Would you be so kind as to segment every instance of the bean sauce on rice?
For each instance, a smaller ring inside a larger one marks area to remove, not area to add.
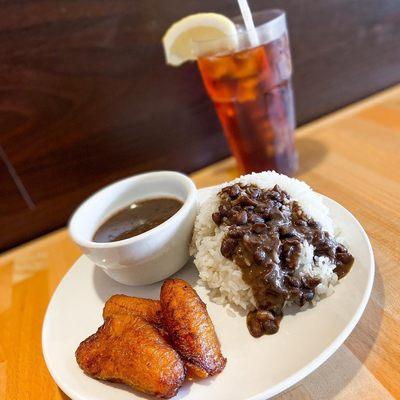
[[[222,255],[240,267],[243,281],[251,287],[257,306],[255,310],[249,312],[247,318],[248,329],[253,336],[259,337],[265,334],[273,334],[277,332],[283,315],[283,308],[287,302],[293,302],[301,306],[314,299],[316,287],[321,283],[319,278],[308,275],[299,276],[297,271],[303,245],[306,242],[315,248],[314,253],[315,257],[325,257],[336,266],[334,270],[339,279],[348,273],[354,261],[353,257],[344,246],[336,241],[328,232],[324,231],[319,223],[307,216],[298,203],[292,200],[288,194],[277,185],[269,189],[262,189],[253,184],[235,184],[223,188],[218,194],[220,201],[218,211],[212,214],[212,219],[216,225],[227,228],[220,249]]]

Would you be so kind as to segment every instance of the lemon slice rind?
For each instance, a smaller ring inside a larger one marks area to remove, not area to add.
[[[206,42],[219,39],[224,39],[224,46],[236,50],[238,41],[236,28],[233,22],[228,18],[220,14],[212,13],[198,13],[186,17],[174,23],[167,31],[162,39],[167,64],[174,66],[178,66],[187,61],[194,60],[199,56],[193,48],[193,41],[208,43]]]

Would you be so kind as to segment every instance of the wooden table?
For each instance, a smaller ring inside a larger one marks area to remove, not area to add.
[[[302,165],[297,177],[306,181],[316,190],[338,201],[352,212],[364,226],[372,242],[376,259],[377,268],[372,295],[362,319],[345,343],[330,359],[311,375],[277,398],[281,400],[300,399],[385,399],[400,398],[400,174],[400,85],[299,129],[296,137]],[[0,256],[0,399],[16,400],[31,399],[54,399],[67,398],[57,387],[48,373],[41,354],[41,325],[49,299],[65,273],[81,253],[69,238],[65,230],[60,230]],[[235,177],[237,173],[233,160],[229,159],[194,173],[192,177],[199,187],[215,184]]]

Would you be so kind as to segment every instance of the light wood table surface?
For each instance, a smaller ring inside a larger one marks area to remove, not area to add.
[[[275,398],[280,400],[299,399],[400,399],[400,108],[400,86],[397,86],[299,129],[297,133],[297,143],[300,155],[301,168],[297,176],[307,182],[316,190],[338,201],[358,218],[370,237],[375,254],[377,268],[372,295],[365,312],[355,330],[335,354],[312,374],[283,394]],[[65,230],[61,230],[3,254],[0,258],[0,399],[15,400],[68,398],[56,387],[47,370],[41,353],[41,327],[46,308],[52,294],[63,276],[81,253],[69,238]],[[229,159],[196,172],[192,176],[198,186],[203,187],[231,179],[238,175],[233,160]]]

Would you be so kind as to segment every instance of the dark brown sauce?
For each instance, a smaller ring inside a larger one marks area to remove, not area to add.
[[[287,301],[292,301],[301,306],[313,300],[316,288],[321,281],[311,276],[297,276],[296,271],[300,258],[302,243],[306,241],[315,247],[314,255],[328,257],[336,266],[335,271],[340,279],[348,273],[353,263],[354,259],[345,247],[336,241],[316,222],[305,214],[297,202],[291,200],[289,195],[276,185],[273,189],[261,189],[253,185],[241,185],[235,184],[221,190],[219,194],[221,201],[218,211],[211,216],[217,225],[228,225],[229,229],[222,242],[221,251],[223,256],[232,260],[241,268],[243,280],[251,287],[258,308],[248,314],[247,323],[250,333],[256,337],[277,332],[283,315],[282,309]]]
[[[172,198],[156,198],[146,200],[138,201],[127,207],[119,211],[104,222],[96,232],[93,238],[93,241],[101,243],[113,242],[130,238],[145,232],[163,223],[172,216],[182,207],[183,203],[179,200]]]

